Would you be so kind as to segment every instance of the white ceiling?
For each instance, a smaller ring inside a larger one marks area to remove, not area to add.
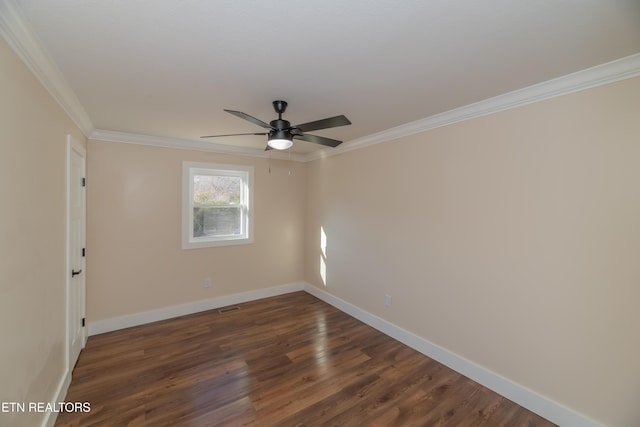
[[[268,122],[276,117],[270,102],[279,98],[290,102],[285,118],[295,124],[343,114],[354,123],[350,126],[311,133],[349,141],[462,106],[640,52],[640,0],[348,0],[14,0],[19,9],[81,103],[95,129],[196,141],[202,135],[263,131],[258,127],[222,111],[226,108],[241,111]],[[263,150],[266,140],[262,136],[215,139],[210,142]],[[322,147],[296,140],[294,152],[305,153]]]

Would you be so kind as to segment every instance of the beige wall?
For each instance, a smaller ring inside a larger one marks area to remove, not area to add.
[[[0,306],[0,402],[47,402],[54,398],[59,384],[65,373],[65,302],[66,270],[65,266],[66,134],[70,133],[84,143],[85,139],[79,130],[4,41],[0,38]],[[41,424],[45,414],[22,414],[0,413],[0,425],[31,426]]]
[[[90,141],[88,149],[87,300],[88,323],[196,301],[303,281],[304,251],[305,164],[273,160],[270,174],[267,159],[95,141]],[[181,246],[182,161],[208,162],[254,166],[254,244],[183,250]],[[204,277],[212,278],[212,288],[203,288]]]
[[[471,120],[380,145],[315,161],[307,169],[306,281],[534,391],[605,424],[619,427],[640,425],[640,257],[640,79],[636,78]],[[319,271],[321,226],[327,235],[327,285],[323,284]],[[382,306],[385,292],[393,296],[392,307]]]

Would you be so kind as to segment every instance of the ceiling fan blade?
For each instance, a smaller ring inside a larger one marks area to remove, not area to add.
[[[324,119],[306,123],[300,124],[293,127],[300,129],[303,132],[307,132],[317,130],[330,128],[342,126],[351,124],[351,122],[343,115],[333,117]]]
[[[324,137],[313,135],[305,134],[303,135],[293,135],[293,138],[327,146],[332,147],[336,147],[342,143],[342,141],[332,139]]]
[[[245,113],[239,111],[229,110],[225,110],[227,109],[223,110],[238,117],[251,122],[257,125],[267,129],[273,129],[271,125],[260,120]]]
[[[234,136],[253,135],[268,135],[268,133],[241,133],[239,134],[234,134],[216,135],[202,136],[199,138],[205,138],[224,137]]]

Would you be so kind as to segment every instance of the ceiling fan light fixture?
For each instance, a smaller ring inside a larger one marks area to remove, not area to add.
[[[275,139],[270,139],[267,144],[272,148],[278,150],[285,150],[289,148],[293,145],[292,141],[288,139],[284,139],[274,138]]]
[[[289,148],[293,145],[292,137],[290,133],[285,131],[286,130],[278,129],[273,132],[273,133],[269,135],[269,138],[267,143],[269,147],[279,150],[285,150]]]

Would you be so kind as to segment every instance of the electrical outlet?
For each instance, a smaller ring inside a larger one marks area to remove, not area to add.
[[[384,306],[386,307],[390,307],[392,304],[392,299],[391,295],[387,294],[385,294],[384,299]]]
[[[211,286],[211,278],[206,276],[203,282],[203,287],[206,288],[210,288]]]

